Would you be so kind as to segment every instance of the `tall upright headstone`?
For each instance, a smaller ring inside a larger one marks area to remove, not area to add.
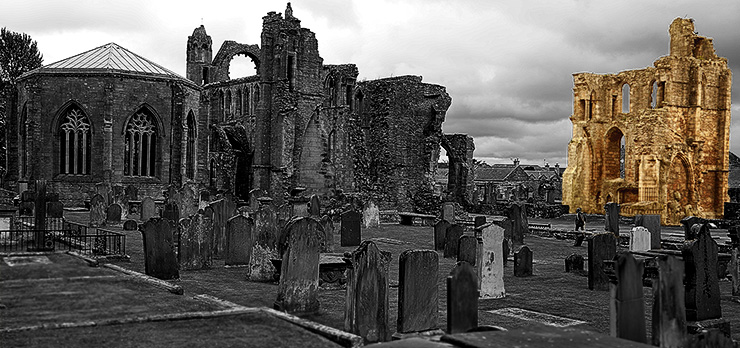
[[[106,218],[106,206],[105,200],[103,196],[99,194],[95,194],[91,199],[90,204],[90,209],[89,222],[90,226],[95,227],[104,226]]]
[[[178,264],[174,249],[173,228],[170,221],[156,217],[145,221],[140,228],[142,235],[144,253],[145,273],[150,276],[165,280],[174,279],[179,278]]]
[[[477,249],[478,243],[476,237],[472,235],[464,235],[459,238],[458,243],[459,243],[458,250],[457,261],[466,261],[475,267],[477,260]]]
[[[473,266],[463,261],[457,263],[446,280],[447,290],[447,334],[463,333],[478,326],[478,293],[476,272]]]
[[[443,220],[439,220],[434,226],[434,249],[438,251],[442,251],[445,249],[446,237],[446,232],[450,225],[449,221]]]
[[[612,202],[607,202],[604,207],[605,213],[605,231],[612,232],[615,236],[619,237],[619,226],[620,204]]]
[[[514,202],[508,206],[507,211],[508,218],[511,222],[512,230],[512,244],[516,246],[520,246],[524,244],[524,235],[529,233],[528,220],[526,213],[526,204],[518,202]]]
[[[141,210],[140,217],[142,221],[145,221],[155,216],[156,216],[156,206],[155,202],[152,198],[147,196],[142,199],[141,204]]]
[[[229,266],[244,265],[250,265],[253,246],[254,219],[250,218],[241,215],[237,215],[227,220],[225,250],[225,265]]]
[[[647,228],[640,226],[633,227],[630,232],[629,250],[633,252],[640,251],[645,251],[650,250],[651,246],[651,232]]]
[[[201,214],[195,214],[188,218],[179,220],[179,244],[178,259],[181,270],[196,270],[211,267],[212,263],[211,233],[212,229],[212,222]],[[170,220],[162,218],[165,220],[170,221]]]
[[[708,224],[704,224],[695,240],[685,243],[682,250],[683,257],[685,264],[685,272],[686,276],[685,283],[686,316],[688,321],[698,321],[721,318],[721,311],[719,282],[717,269],[718,261],[718,245],[712,238],[709,231]]]
[[[729,269],[732,280],[732,296],[740,296],[740,226],[733,226],[728,228],[728,235],[731,239],[731,256],[730,265]]]
[[[453,202],[445,202],[442,206],[442,210],[441,219],[449,222],[453,225],[456,221],[455,214],[455,207]]]
[[[611,284],[611,294],[610,319],[611,336],[617,337],[642,343],[647,343],[645,319],[645,311],[644,307],[642,278],[644,267],[642,260],[636,260],[631,253],[622,253],[617,258],[615,264],[615,271],[617,280],[617,284]]]
[[[609,291],[609,278],[604,272],[603,260],[612,260],[616,254],[616,249],[617,239],[613,233],[608,232],[594,235],[588,239],[588,287],[592,290]]]
[[[106,212],[106,222],[116,224],[121,222],[122,215],[123,209],[121,205],[117,203],[112,203],[107,207]]]
[[[439,294],[437,281],[439,268],[438,254],[432,250],[406,250],[399,255],[399,274],[397,332],[404,333],[419,332],[433,330],[438,328],[438,298]]]
[[[341,226],[340,224],[341,235],[340,242],[341,246],[359,246],[361,241],[361,230],[362,216],[358,211],[350,210],[341,214]]]
[[[320,220],[321,225],[324,233],[324,242],[322,245],[321,252],[334,252],[334,224],[331,217],[328,215],[324,215]]]
[[[363,228],[375,228],[380,226],[380,212],[377,206],[374,202],[370,201],[365,206],[363,210]]]
[[[278,241],[280,238],[280,228],[277,221],[277,215],[275,209],[272,205],[266,205],[258,209],[254,214],[254,239],[250,270],[249,279],[255,281],[272,281],[275,270],[271,260],[279,258],[278,249]]]
[[[653,288],[652,331],[652,345],[662,347],[685,347],[685,341],[687,333],[684,284],[684,265],[683,261],[673,256],[665,255],[657,258],[658,272],[658,278],[653,280],[652,284]]]
[[[500,298],[505,297],[505,290],[503,277],[504,273],[503,262],[502,257],[498,257],[503,254],[502,244],[504,233],[504,229],[497,225],[491,223],[483,226],[481,230],[481,236],[483,243],[482,248],[482,252],[478,257],[479,267],[477,267],[480,280],[480,294],[481,298]]]
[[[286,227],[286,245],[282,254],[280,278],[277,297],[274,308],[291,313],[312,313],[318,311],[319,307],[318,293],[319,275],[319,250],[323,236],[320,230],[320,225],[318,221],[309,217],[303,217],[292,220]]]
[[[531,249],[528,246],[524,245],[518,251],[514,253],[514,276],[520,277],[531,276],[533,273],[533,258]]]
[[[319,197],[316,194],[312,194],[310,198],[308,204],[308,215],[316,218],[320,218],[321,214],[321,202]]]
[[[444,258],[456,258],[458,254],[459,240],[464,232],[464,226],[456,224],[452,224],[447,229],[445,236]]]
[[[646,228],[650,231],[651,235],[651,244],[650,242],[651,249],[661,249],[661,215],[635,215],[635,226],[642,226]]]
[[[352,266],[348,270],[344,330],[356,334],[364,338],[365,342],[379,342],[386,341],[390,335],[389,324],[389,309],[388,278],[391,256],[390,252],[380,251],[373,241],[365,241],[350,255]]]

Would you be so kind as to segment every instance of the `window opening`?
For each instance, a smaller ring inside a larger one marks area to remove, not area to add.
[[[88,118],[82,113],[80,109],[72,107],[68,110],[65,118],[65,122],[60,125],[60,173],[65,174],[89,174],[90,170],[90,160],[91,126]]]
[[[186,177],[193,179],[195,172],[195,157],[196,135],[196,125],[194,116],[191,110],[188,116],[187,123],[187,136],[186,159]]]
[[[630,88],[629,84],[624,84],[622,88],[622,113],[629,113],[630,111]]]
[[[144,108],[130,119],[126,127],[125,148],[125,155],[124,174],[130,176],[142,176],[153,177],[155,168],[157,132],[153,116],[148,113]]]

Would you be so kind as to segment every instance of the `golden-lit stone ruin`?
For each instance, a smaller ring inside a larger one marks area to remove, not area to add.
[[[663,224],[677,225],[683,217],[692,215],[707,218],[722,218],[724,202],[728,201],[728,164],[731,97],[731,73],[726,59],[715,55],[712,39],[695,34],[693,19],[676,18],[670,25],[670,55],[656,59],[653,67],[610,74],[574,73],[573,115],[569,116],[573,125],[572,138],[568,147],[568,165],[563,177],[563,204],[569,205],[572,214],[579,207],[588,213],[603,213],[603,205],[608,202],[620,203],[622,215],[661,214]]]

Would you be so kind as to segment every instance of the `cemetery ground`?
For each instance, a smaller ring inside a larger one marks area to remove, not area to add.
[[[504,275],[506,295],[503,299],[479,299],[479,325],[493,325],[507,329],[530,328],[546,324],[553,326],[569,326],[609,334],[609,291],[589,291],[586,274],[568,273],[564,271],[564,259],[574,253],[587,257],[587,243],[575,248],[572,240],[562,240],[530,234],[526,236],[525,242],[533,251],[533,277],[513,277],[513,257],[509,256]],[[182,287],[186,295],[206,294],[247,307],[272,307],[277,295],[278,284],[248,281],[246,268],[224,266],[223,260],[216,259],[210,269],[191,271],[180,271],[180,280],[170,281]],[[398,292],[399,254],[408,249],[433,249],[433,226],[408,226],[384,223],[377,228],[362,229],[362,240],[373,240],[380,250],[391,252],[389,304],[389,326],[395,332]],[[322,289],[319,294],[320,308],[319,313],[300,317],[344,331],[345,288],[337,289]],[[731,322],[733,339],[740,340],[740,304],[731,298],[730,280],[724,279],[719,281],[723,317]],[[144,263],[141,233],[137,231],[122,231],[126,236],[128,261],[108,261],[125,268],[144,273]],[[446,278],[456,263],[455,259],[443,258],[440,250],[438,279],[439,299],[439,311],[438,328],[446,330]],[[531,222],[552,224],[553,228],[572,229],[572,217],[550,220],[530,219]],[[653,295],[651,287],[644,287],[645,313],[649,337]],[[340,247],[338,223],[335,223],[334,246],[337,255],[353,251],[356,247]],[[587,222],[587,230],[598,232],[604,229],[603,219]],[[663,226],[663,235],[682,232],[681,228]],[[76,215],[68,213],[67,219],[84,222],[85,214]],[[620,230],[626,234],[632,226],[622,225]]]

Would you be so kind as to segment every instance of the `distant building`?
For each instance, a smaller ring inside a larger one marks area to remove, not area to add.
[[[729,154],[729,170],[728,189],[728,193],[731,202],[740,203],[740,157],[731,152]]]

